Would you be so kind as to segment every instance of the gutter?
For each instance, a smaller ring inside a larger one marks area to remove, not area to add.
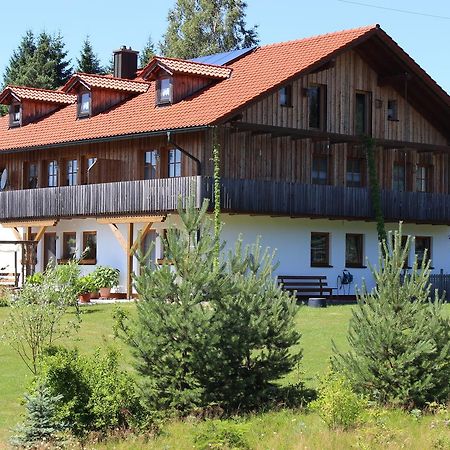
[[[8,150],[2,150],[0,147],[0,156],[3,154],[12,154],[56,148],[69,147],[77,145],[92,144],[106,142],[136,139],[147,137],[153,137],[175,134],[200,131],[205,131],[211,127],[209,125],[189,127],[173,129],[168,131],[164,130],[148,132],[135,133],[88,139],[84,139],[44,145],[38,146],[22,147]],[[179,148],[186,155],[199,162],[196,158]],[[173,142],[172,145],[177,146]]]
[[[200,160],[188,152],[173,141],[171,135],[171,131],[167,131],[167,142],[172,145],[182,153],[191,159],[196,163],[197,169],[197,175],[200,176],[202,175],[202,165]]]

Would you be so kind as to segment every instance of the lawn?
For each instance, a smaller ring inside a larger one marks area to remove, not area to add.
[[[435,440],[434,448],[450,448],[450,428],[443,430],[431,426],[432,418],[415,421],[410,415],[396,411],[389,412],[386,417],[387,427],[376,428],[366,427],[350,433],[328,431],[317,415],[285,411],[279,411],[247,418],[243,423],[251,448],[263,449],[338,448],[432,448],[431,440]],[[351,313],[352,306],[334,306],[324,309],[301,307],[296,319],[298,327],[302,334],[301,343],[304,357],[300,368],[287,376],[284,382],[294,382],[305,379],[307,386],[316,386],[318,376],[326,370],[332,350],[332,340],[341,350],[346,348],[346,334]],[[10,428],[19,421],[23,408],[20,403],[22,396],[31,377],[25,365],[5,342],[0,341],[0,444],[7,441]],[[81,352],[92,353],[97,348],[112,344],[122,351],[124,367],[131,367],[131,356],[123,343],[114,339],[113,332],[113,305],[83,307],[82,324],[77,336],[64,344],[78,347]],[[193,448],[195,434],[203,425],[187,421],[168,424],[159,438],[148,442],[142,440],[112,443],[105,448],[155,448],[174,449]],[[9,308],[0,308],[0,324],[7,315]],[[136,306],[132,304],[121,306],[132,312]],[[450,305],[446,308],[450,313]],[[423,445],[429,441],[430,445]]]

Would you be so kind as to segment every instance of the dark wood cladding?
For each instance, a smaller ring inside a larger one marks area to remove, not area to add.
[[[369,190],[365,188],[350,188],[338,186],[305,184],[292,182],[239,179],[222,179],[221,205],[224,211],[254,214],[262,214],[299,217],[324,217],[338,219],[362,220],[373,219],[373,214]],[[409,192],[382,191],[382,207],[386,221],[399,221],[436,224],[450,224],[450,195]],[[212,181],[208,177],[204,182],[204,195],[212,200]]]
[[[186,199],[193,196],[196,200],[196,206],[199,206],[201,178],[194,176],[151,180],[132,181],[75,186],[70,186],[10,191],[0,193],[0,218],[3,222],[7,220],[11,221],[45,218],[96,217],[123,215],[133,215],[173,211],[177,209],[179,198]]]

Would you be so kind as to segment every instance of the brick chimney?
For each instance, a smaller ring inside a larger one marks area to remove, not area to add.
[[[122,46],[120,49],[113,52],[114,56],[114,71],[113,76],[120,78],[124,78],[131,79],[135,78],[138,64],[138,51],[133,51],[130,46],[127,50],[126,46]]]

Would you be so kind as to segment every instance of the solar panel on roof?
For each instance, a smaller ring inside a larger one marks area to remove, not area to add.
[[[190,61],[208,64],[219,65],[224,65],[228,64],[251,51],[256,47],[247,48],[225,52],[204,56],[192,59]]]

